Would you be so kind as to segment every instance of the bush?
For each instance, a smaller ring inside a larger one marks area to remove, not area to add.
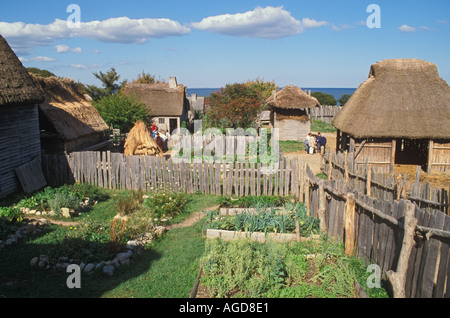
[[[185,194],[171,192],[171,191],[162,190],[151,193],[148,198],[144,199],[143,205],[149,210],[152,217],[160,219],[163,218],[171,218],[181,213],[183,209],[187,202]]]
[[[80,203],[80,199],[74,194],[58,193],[56,193],[54,197],[48,201],[48,203],[51,209],[56,213],[57,213],[61,212],[61,208],[77,209],[78,208]]]
[[[137,121],[141,120],[145,122],[149,122],[150,116],[149,112],[146,106],[135,97],[129,97],[124,94],[120,93],[115,95],[109,95],[102,98],[98,101],[94,101],[93,105],[97,110],[108,126],[112,126],[117,129],[119,129],[124,133],[129,132]]]

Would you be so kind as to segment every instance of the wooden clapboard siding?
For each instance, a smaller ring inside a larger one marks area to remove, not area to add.
[[[430,161],[431,165],[431,172],[445,173],[450,171],[450,140],[434,140],[433,143]]]
[[[275,120],[274,127],[279,129],[279,133],[280,141],[303,141],[311,131],[311,125],[310,121],[305,121],[286,119],[281,120]]]
[[[15,169],[24,164],[36,159],[40,160],[41,156],[40,135],[37,105],[26,105],[22,106],[0,106],[0,199],[13,193],[22,190],[16,174]]]

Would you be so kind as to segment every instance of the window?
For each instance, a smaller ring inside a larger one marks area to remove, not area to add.
[[[159,124],[165,124],[165,118],[159,118],[158,121]]]

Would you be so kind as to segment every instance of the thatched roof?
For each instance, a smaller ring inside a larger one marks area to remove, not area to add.
[[[99,133],[109,129],[108,127],[97,111],[88,100],[84,94],[77,88],[74,81],[70,79],[62,79],[54,77],[45,78],[41,77],[34,77],[35,81],[39,86],[45,97],[45,101],[38,106],[42,112],[53,125],[61,137],[66,141],[70,141],[95,133]]]
[[[295,86],[290,85],[285,87],[281,90],[275,94],[273,94],[265,101],[269,106],[284,109],[300,109],[313,108],[320,105],[319,101],[314,97],[310,96],[300,88]]]
[[[125,85],[123,92],[128,96],[136,96],[140,101],[146,105],[150,112],[151,116],[156,117],[178,117],[182,115],[184,107],[187,105],[188,101],[186,97],[186,87],[181,84],[176,85],[176,88],[170,88],[169,83],[143,84],[137,84],[134,83]]]
[[[124,150],[124,156],[131,156],[135,155],[142,156],[162,156],[162,151],[154,139],[150,136],[150,132],[146,125],[143,121],[137,121],[127,136],[125,143]]]
[[[363,82],[334,119],[332,123],[336,128],[356,138],[371,138],[446,139],[450,139],[450,89],[448,85],[439,75],[436,65],[422,60],[414,59],[395,59],[382,61],[371,66],[369,78]]]
[[[18,58],[12,50],[4,38],[0,34],[0,106],[13,105],[37,104],[43,101],[43,96],[40,91],[36,86],[31,77]]]

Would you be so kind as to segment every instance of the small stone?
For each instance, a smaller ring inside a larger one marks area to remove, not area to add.
[[[111,261],[111,265],[115,267],[115,268],[119,268],[120,266],[119,260],[116,258],[115,258]]]
[[[132,240],[133,241],[128,241],[126,245],[127,250],[128,249],[132,249],[131,250],[138,246],[138,243],[137,242]]]
[[[92,263],[87,264],[84,268],[84,272],[91,272],[93,269],[94,271],[95,265]]]
[[[103,267],[105,262],[103,261],[101,262],[97,264],[96,263],[95,270],[99,270]]]
[[[114,266],[110,265],[105,265],[103,268],[103,273],[104,273],[110,276],[113,275],[115,268]]]
[[[61,208],[61,212],[63,217],[68,218],[70,218],[71,217],[69,208]]]
[[[116,257],[121,264],[126,260],[130,258],[132,254],[131,250],[127,251],[129,252],[118,253],[116,256]]]
[[[25,213],[33,215],[36,214],[37,211],[33,209],[33,210],[28,209],[28,212]]]
[[[45,225],[49,225],[51,224],[50,220],[43,218],[42,218],[38,220],[41,224]]]
[[[36,267],[37,266],[39,261],[39,257],[34,257],[30,262],[30,266],[32,267]]]
[[[68,257],[65,257],[63,256],[58,258],[58,262],[67,262],[69,260]]]
[[[36,215],[40,216],[41,214],[41,212],[40,211],[36,211],[35,215]]]
[[[81,262],[79,266],[80,266],[80,270],[83,271],[86,266],[87,265],[83,262]]]
[[[120,262],[120,264],[126,266],[131,264],[131,262],[129,258],[127,259],[126,259]]]
[[[52,209],[49,213],[48,211],[48,215],[51,216],[55,216],[56,214]]]

